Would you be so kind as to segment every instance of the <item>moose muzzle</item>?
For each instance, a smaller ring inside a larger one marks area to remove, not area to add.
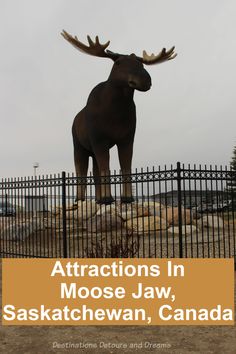
[[[130,87],[139,91],[148,91],[151,87],[151,78],[149,74],[145,71],[143,74],[138,76],[132,75],[129,76],[128,83],[129,87]]]

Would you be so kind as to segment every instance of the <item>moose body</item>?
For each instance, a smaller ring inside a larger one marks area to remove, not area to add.
[[[119,159],[122,175],[130,175],[133,151],[133,147],[136,125],[136,110],[133,98],[135,89],[141,91],[146,91],[150,89],[151,85],[151,77],[144,68],[143,64],[151,64],[159,58],[159,62],[172,59],[177,55],[173,55],[174,46],[169,52],[163,49],[159,56],[148,56],[144,51],[144,57],[140,58],[133,54],[129,55],[118,54],[105,50],[109,42],[103,45],[99,43],[98,36],[94,44],[88,35],[89,47],[78,41],[77,37],[74,38],[64,31],[61,35],[78,49],[89,54],[98,56],[111,58],[114,62],[111,72],[107,81],[100,83],[91,91],[86,105],[77,115],[74,120],[72,128],[72,132],[74,148],[74,159],[77,176],[86,178],[87,174],[89,157],[91,156],[93,160],[93,172],[96,188],[96,201],[99,203],[109,204],[113,201],[109,183],[103,183],[103,178],[109,176],[109,149],[117,145]],[[133,201],[131,183],[125,182],[123,186],[121,201],[128,203]],[[82,183],[78,186],[77,197],[78,200],[84,200],[86,185]]]

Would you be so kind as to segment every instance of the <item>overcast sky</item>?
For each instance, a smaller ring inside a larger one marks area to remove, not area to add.
[[[111,41],[109,49],[126,54],[135,53],[141,56],[143,48],[149,53],[157,53],[164,47],[176,46],[177,57],[173,61],[146,68],[152,77],[152,89],[147,92],[136,92],[137,128],[135,140],[133,163],[134,168],[170,165],[179,162],[195,164],[229,164],[236,138],[236,0],[171,0],[122,0],[118,1],[108,0],[93,1],[89,0],[0,0],[0,69],[1,73],[0,88],[0,149],[1,177],[29,176],[33,174],[33,162],[38,161],[40,174],[55,173],[63,171],[74,172],[71,128],[74,117],[83,107],[91,90],[95,85],[108,77],[112,64],[109,59],[97,58],[80,53],[64,40],[60,34],[63,28],[85,42],[87,33],[92,36],[99,35],[101,42]],[[112,148],[111,157],[111,169],[119,168],[116,149]]]

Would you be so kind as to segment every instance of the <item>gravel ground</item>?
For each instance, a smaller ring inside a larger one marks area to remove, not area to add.
[[[236,343],[236,326],[131,326],[0,326],[0,353],[13,354],[36,354],[59,353],[67,352],[72,354],[77,353],[85,354],[94,353],[154,353],[185,354],[189,353],[210,354],[231,354],[235,353]]]
[[[70,229],[67,238],[67,254],[69,258],[86,257],[111,257],[111,252],[113,252],[113,257],[122,257],[127,258],[137,257],[141,258],[145,257],[164,258],[168,258],[179,257],[179,236],[170,233],[157,231],[148,235],[144,234],[136,235],[138,234],[127,235],[124,229],[123,233],[115,231],[102,233],[97,235],[83,232],[77,233]],[[183,257],[196,258],[221,258],[234,257],[235,249],[235,237],[233,233],[226,230],[222,236],[218,231],[210,230],[203,230],[191,235],[183,236],[182,241]],[[13,257],[14,253],[18,257],[24,256],[51,257],[63,257],[63,241],[62,232],[47,230],[33,234],[23,242],[10,240],[0,241],[3,256],[7,257],[9,252],[9,257]],[[121,245],[121,254],[117,255],[117,251]],[[111,241],[113,246],[111,251]]]

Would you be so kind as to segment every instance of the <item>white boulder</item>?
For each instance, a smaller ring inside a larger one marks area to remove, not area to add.
[[[165,230],[167,226],[166,221],[158,216],[147,216],[145,217],[140,217],[128,220],[127,221],[124,226],[126,227],[129,232],[135,232],[140,233],[138,232],[145,233],[154,232],[158,230]]]
[[[196,233],[197,229],[198,228],[194,225],[182,225],[182,235],[189,236],[192,234],[192,235]],[[170,234],[179,235],[179,227],[175,226],[173,227],[169,227],[168,229],[168,233]]]

